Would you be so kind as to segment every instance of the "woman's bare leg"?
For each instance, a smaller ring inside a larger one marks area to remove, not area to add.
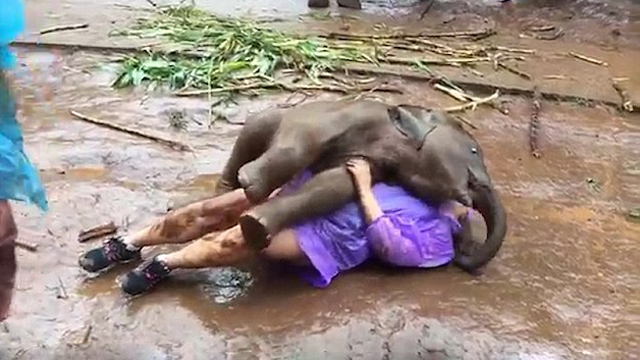
[[[124,242],[137,248],[155,245],[173,243],[185,243],[202,237],[213,232],[227,229],[236,224],[241,214],[251,206],[242,189],[238,189],[203,201],[197,202],[173,211],[152,225],[125,237]]]
[[[208,235],[175,252],[158,256],[157,259],[163,261],[170,269],[185,268],[197,268],[227,266],[236,265],[256,255],[255,251],[247,245],[242,235],[241,228],[237,225],[217,235]],[[276,235],[268,248],[262,252],[266,257],[276,260],[290,261],[299,265],[308,264],[306,257],[298,245],[295,232],[287,229]]]
[[[239,226],[237,225],[218,234],[210,234],[189,244],[185,247],[173,253],[158,255],[156,259],[165,263],[169,269],[186,268],[198,268],[228,266],[237,264],[253,256],[254,252],[249,249],[246,245]]]
[[[139,295],[150,290],[159,282],[167,278],[172,270],[228,266],[236,265],[245,261],[256,255],[256,251],[247,245],[243,237],[241,228],[237,225],[217,235],[210,234],[198,240],[175,252],[159,255],[153,259],[146,262],[127,274],[119,281],[123,291],[131,295]],[[290,230],[285,230],[275,236],[269,247],[263,251],[266,256],[273,259],[288,261],[297,265],[308,265],[308,260],[298,245],[295,233]]]
[[[79,259],[79,265],[88,272],[98,272],[109,268],[115,264],[141,260],[141,248],[147,246],[172,243],[184,243],[199,238],[213,232],[226,229],[236,224],[240,215],[251,206],[244,194],[244,190],[239,189],[213,198],[195,203],[174,211],[159,220],[154,224],[123,238],[118,237],[110,238],[99,247],[90,250],[81,255]]]

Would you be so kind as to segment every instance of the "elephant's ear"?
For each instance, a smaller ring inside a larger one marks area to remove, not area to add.
[[[400,105],[389,107],[388,112],[391,121],[397,130],[417,144],[419,149],[422,145],[425,138],[436,126],[435,122],[430,121],[430,112],[423,108]]]

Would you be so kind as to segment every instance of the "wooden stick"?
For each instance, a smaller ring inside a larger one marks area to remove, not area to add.
[[[16,239],[15,243],[18,248],[21,248],[31,252],[36,252],[38,248],[38,245],[36,244],[31,243],[23,241],[17,240]]]
[[[489,50],[495,50],[514,53],[529,54],[535,54],[536,50],[531,49],[511,48],[503,46],[492,46],[486,49]]]
[[[352,88],[328,85],[293,85],[280,82],[271,82],[269,83],[259,83],[231,86],[220,88],[216,88],[209,90],[200,90],[186,91],[175,93],[178,96],[194,96],[205,95],[209,93],[215,94],[233,91],[240,91],[256,89],[266,89],[275,88],[293,92],[304,90],[324,91],[344,93],[364,91],[368,91],[372,90],[385,92],[402,93],[402,90],[398,88],[384,85],[379,86],[357,87]]]
[[[80,232],[78,236],[78,242],[83,243],[88,241],[94,239],[114,234],[117,232],[118,228],[112,221],[110,223],[102,225],[86,230]]]
[[[516,68],[499,61],[497,63],[499,67],[501,67],[525,79],[530,80],[532,79],[532,76],[525,72]]]
[[[464,58],[435,59],[428,58],[426,59],[420,59],[418,58],[414,59],[410,58],[392,57],[388,57],[384,58],[381,58],[378,60],[393,64],[414,65],[419,62],[426,65],[441,65],[460,66],[461,64],[465,64],[481,62],[486,62],[492,60],[488,57]]]
[[[499,92],[497,89],[496,92],[490,96],[485,98],[481,98],[476,101],[472,101],[468,103],[462,105],[446,108],[443,110],[446,112],[454,112],[465,111],[469,109],[470,109],[474,110],[478,105],[487,103],[491,102],[495,100],[499,97]]]
[[[529,36],[535,39],[540,40],[545,40],[550,41],[555,40],[562,36],[564,32],[562,28],[560,28],[554,33],[549,35],[545,34],[534,33]]]
[[[55,32],[63,31],[81,29],[90,27],[88,23],[79,23],[81,24],[64,25],[51,27],[51,28],[44,29],[39,32],[40,35],[42,35]]]
[[[475,38],[482,36],[493,35],[496,31],[492,28],[466,31],[432,33],[424,32],[409,34],[402,33],[390,34],[357,34],[338,32],[331,32],[327,35],[319,36],[325,38],[342,39],[398,39],[419,38],[423,37],[432,38],[453,37],[460,38]]]
[[[589,57],[578,53],[573,52],[569,52],[569,55],[573,57],[590,63],[607,67],[610,66],[606,62]]]
[[[59,293],[57,296],[57,298],[62,299],[68,299],[68,295],[65,287],[63,281],[62,283],[62,279],[58,276],[59,288]]]
[[[550,31],[555,29],[556,28],[555,25],[544,25],[542,26],[535,26],[530,28],[531,31],[540,32]]]
[[[622,87],[619,83],[620,82],[613,79],[612,85],[616,91],[617,91],[620,96],[622,100],[622,104],[621,105],[622,109],[629,112],[633,112],[634,110],[634,106],[629,95],[628,91]]]
[[[457,115],[454,117],[463,123],[467,125],[475,130],[476,130],[479,128],[474,124],[470,122],[470,121],[463,117],[458,115]]]
[[[537,159],[541,158],[541,153],[539,149],[538,142],[538,137],[540,125],[539,119],[539,115],[541,108],[541,95],[538,87],[534,86],[534,91],[532,109],[529,125],[529,134],[530,152],[533,157]]]
[[[85,344],[89,341],[91,333],[92,333],[92,325],[89,325],[83,337],[81,344]]]
[[[77,118],[84,121],[97,125],[122,132],[132,135],[140,137],[157,142],[175,149],[183,151],[193,151],[189,146],[173,140],[165,139],[155,135],[148,134],[136,129],[127,128],[123,126],[108,122],[95,118],[90,117],[73,110],[70,110],[70,113]]]
[[[434,88],[443,92],[457,100],[461,102],[467,102],[467,97],[465,97],[462,93],[458,91],[444,86],[438,83],[434,84]]]
[[[419,18],[421,21],[430,10],[433,5],[434,5],[435,1],[436,0],[431,0],[426,6],[424,10],[421,13]]]

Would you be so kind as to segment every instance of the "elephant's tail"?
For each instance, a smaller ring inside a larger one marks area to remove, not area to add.
[[[495,257],[501,247],[505,237],[507,229],[507,218],[505,209],[496,191],[489,186],[483,186],[474,193],[473,205],[482,215],[485,220],[487,227],[487,238],[485,243],[475,248],[472,254],[464,254],[458,251],[454,259],[454,263],[466,271],[472,273],[484,266]]]

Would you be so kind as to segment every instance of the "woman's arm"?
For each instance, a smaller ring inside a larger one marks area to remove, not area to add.
[[[372,223],[383,215],[383,213],[375,197],[371,188],[372,184],[370,168],[369,163],[363,159],[353,159],[348,161],[346,166],[351,176],[357,191],[358,197],[362,207],[365,216],[365,220],[368,225]]]

